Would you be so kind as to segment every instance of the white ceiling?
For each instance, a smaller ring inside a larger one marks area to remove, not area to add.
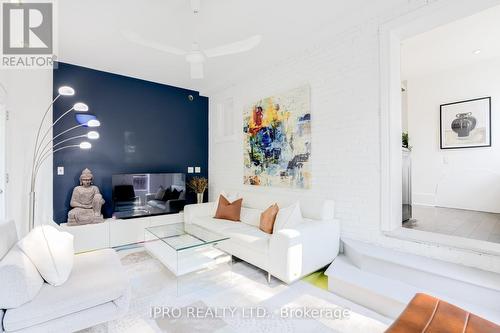
[[[452,22],[406,40],[402,42],[401,59],[402,80],[406,80],[412,77],[423,76],[442,71],[462,66],[473,64],[500,56],[500,6],[496,6],[471,16]],[[474,54],[474,50],[481,50],[480,54]]]
[[[188,0],[64,0],[58,2],[58,33],[60,61],[200,91],[209,91],[232,84],[235,80],[254,75],[318,42],[327,33],[331,34],[368,16],[374,16],[379,12],[408,2],[408,0],[312,0],[201,0],[201,11],[198,22],[198,41],[201,48],[209,48],[261,34],[263,39],[260,45],[247,53],[208,59],[205,65],[205,79],[192,81],[189,76],[189,67],[183,57],[170,55],[134,44],[123,37],[121,31],[130,30],[149,39],[188,50],[195,37],[193,17]]]

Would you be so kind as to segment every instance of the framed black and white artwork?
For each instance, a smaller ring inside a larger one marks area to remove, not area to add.
[[[472,148],[481,147],[491,147],[491,97],[473,99],[440,105],[440,149],[446,149]]]

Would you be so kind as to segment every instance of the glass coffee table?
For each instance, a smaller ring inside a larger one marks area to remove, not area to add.
[[[173,224],[145,228],[145,237],[144,247],[149,253],[165,265],[168,270],[175,275],[177,282],[177,295],[181,294],[182,283],[193,284],[194,288],[199,289],[203,283],[202,278],[208,277],[208,283],[211,279],[209,273],[230,276],[232,275],[232,256],[218,248],[219,244],[230,238],[194,224],[177,223]],[[213,281],[221,282],[222,278],[213,275]]]

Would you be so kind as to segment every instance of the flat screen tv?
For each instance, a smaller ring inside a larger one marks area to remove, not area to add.
[[[143,173],[141,174],[118,174],[112,176],[113,217],[121,219],[132,218],[147,216],[178,213],[184,209],[186,194],[185,174],[181,173]]]

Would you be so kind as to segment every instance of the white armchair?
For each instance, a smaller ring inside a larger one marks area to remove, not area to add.
[[[130,287],[126,274],[115,251],[111,249],[107,249],[75,255],[74,262],[71,274],[66,282],[59,286],[54,286],[44,282],[40,276],[34,277],[38,272],[29,259],[17,246],[17,236],[15,224],[11,222],[4,223],[0,222],[0,292],[0,332],[72,332],[115,319],[128,311]],[[32,286],[39,279],[38,291],[34,293],[27,293],[28,286]],[[7,256],[12,253],[17,255],[17,258],[27,258],[14,263]]]

